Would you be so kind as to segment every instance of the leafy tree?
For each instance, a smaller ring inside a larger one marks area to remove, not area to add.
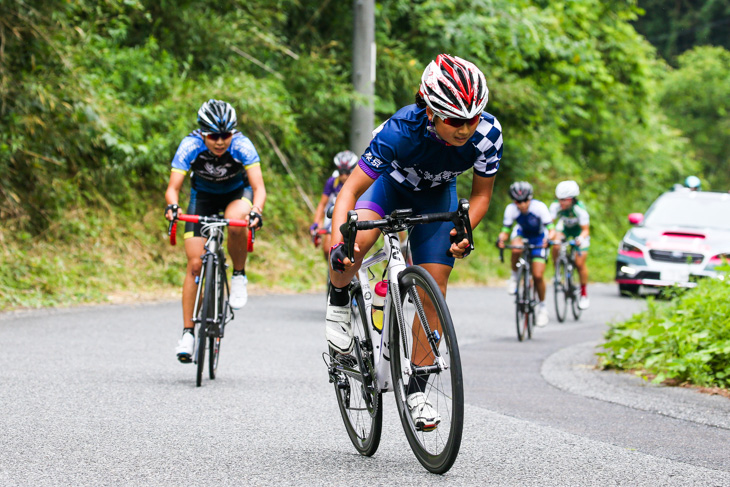
[[[639,5],[646,13],[634,22],[637,31],[646,36],[664,58],[674,64],[677,56],[688,50],[700,45],[708,45],[721,46],[730,50],[730,0],[680,0],[669,3],[665,0],[639,0]]]
[[[709,181],[716,187],[724,190],[730,187],[730,52],[721,47],[701,46],[686,52],[678,58],[679,68],[668,73],[662,83],[660,92],[661,102],[669,117],[670,122],[689,138],[702,166],[701,176]]]

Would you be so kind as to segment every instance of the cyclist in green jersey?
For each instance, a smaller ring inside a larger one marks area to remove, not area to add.
[[[580,250],[579,254],[574,254],[575,263],[579,273],[581,288],[581,294],[578,305],[579,309],[587,309],[589,305],[589,299],[587,293],[588,271],[586,263],[590,241],[589,215],[583,203],[578,200],[579,186],[575,181],[567,180],[559,183],[556,187],[556,200],[550,205],[550,212],[556,225],[559,240],[574,239]],[[557,263],[559,248],[554,245],[552,249],[553,262]]]

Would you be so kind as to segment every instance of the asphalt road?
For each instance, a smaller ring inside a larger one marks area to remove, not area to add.
[[[176,363],[174,349],[182,323],[178,302],[0,314],[0,478],[1,486],[84,485],[515,485],[626,485],[729,486],[730,478],[730,401],[689,391],[650,386],[628,375],[593,370],[593,346],[601,337],[607,321],[627,317],[645,303],[618,297],[613,286],[592,286],[592,307],[579,322],[555,323],[536,331],[533,340],[519,344],[514,331],[512,301],[501,288],[452,289],[447,297],[456,324],[464,370],[466,403],[464,436],[458,460],[445,476],[432,475],[423,469],[412,454],[397,419],[392,395],[384,397],[384,429],[380,449],[371,459],[357,455],[343,428],[321,353],[325,350],[322,295],[255,295],[226,331],[217,380],[195,387],[193,366]]]

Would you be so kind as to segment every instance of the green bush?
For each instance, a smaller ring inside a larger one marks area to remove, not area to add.
[[[604,367],[639,371],[639,373],[655,375],[654,382],[659,383],[669,379],[679,382],[686,382],[700,386],[716,386],[726,388],[730,385],[730,282],[725,274],[724,279],[705,279],[695,288],[679,295],[675,300],[667,302],[649,299],[647,311],[635,315],[628,321],[612,325],[605,336],[607,341],[602,345],[606,352],[598,354]]]

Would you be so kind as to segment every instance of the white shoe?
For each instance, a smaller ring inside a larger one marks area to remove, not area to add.
[[[517,283],[514,277],[511,276],[508,281],[507,288],[508,295],[515,295],[516,293]]]
[[[579,299],[578,304],[578,308],[582,310],[588,309],[590,305],[590,301],[587,295],[585,296],[581,296]]]
[[[246,305],[248,297],[247,290],[247,277],[244,275],[236,275],[232,277],[231,282],[229,302],[230,306],[234,309],[239,309]]]
[[[536,316],[536,323],[535,323],[537,327],[543,327],[547,325],[549,321],[549,317],[546,305],[541,305],[543,306],[538,306]]]
[[[336,306],[328,303],[326,315],[326,338],[329,345],[335,350],[343,354],[348,354],[352,351],[353,343],[353,333],[350,321],[351,317],[351,312],[349,306]]]
[[[195,339],[193,333],[188,332],[184,332],[182,336],[179,341],[175,351],[178,359],[182,363],[190,363],[192,360],[192,356],[194,348]]]
[[[438,412],[427,399],[423,392],[417,392],[409,395],[406,402],[410,411],[411,417],[418,431],[431,431],[435,429],[440,422],[441,418]]]

